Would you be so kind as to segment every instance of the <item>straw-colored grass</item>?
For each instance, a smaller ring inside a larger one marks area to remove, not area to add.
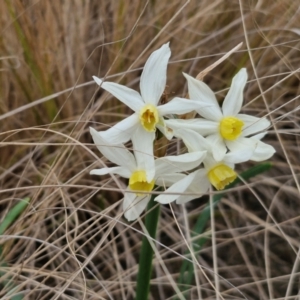
[[[139,77],[143,66],[150,53],[170,40],[172,55],[168,70],[167,89],[168,98],[188,92],[182,72],[195,76],[242,41],[242,48],[208,74],[204,79],[222,100],[234,74],[242,67],[246,67],[249,75],[243,112],[259,116],[268,116],[273,123],[269,133],[264,140],[274,146],[277,152],[271,160],[275,166],[270,171],[253,179],[226,195],[215,209],[214,226],[207,224],[207,241],[201,249],[195,253],[195,279],[189,288],[187,299],[296,299],[299,294],[300,205],[299,188],[299,87],[300,37],[299,2],[286,0],[182,1],[124,1],[42,1],[2,0],[0,4],[0,139],[1,151],[0,160],[1,174],[0,223],[17,202],[29,196],[30,204],[0,238],[2,253],[0,264],[0,299],[13,299],[9,293],[16,294],[22,292],[23,299],[134,299],[139,251],[143,234],[139,222],[129,223],[122,217],[122,191],[127,183],[118,177],[99,177],[88,175],[91,169],[107,163],[93,145],[88,126],[104,130],[132,112],[92,82],[92,74],[138,89]],[[206,196],[182,206],[163,206],[158,231],[150,299],[175,299],[176,293],[173,286],[177,281],[180,268],[190,244],[189,236],[197,217],[210,198]],[[250,162],[237,167],[239,172],[255,164]]]

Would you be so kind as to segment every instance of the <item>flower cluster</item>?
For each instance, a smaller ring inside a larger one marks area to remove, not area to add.
[[[243,90],[247,80],[247,74],[246,69],[241,69],[233,79],[232,84],[221,109],[212,90],[204,83],[184,73],[188,86],[189,99],[177,97],[165,104],[158,105],[165,89],[167,68],[171,52],[168,44],[164,44],[161,48],[152,53],[145,64],[140,80],[140,93],[122,85],[111,82],[103,81],[97,77],[93,77],[96,83],[132,109],[134,113],[106,131],[100,131],[90,128],[91,135],[97,147],[104,156],[118,166],[93,170],[89,173],[97,175],[116,174],[129,179],[128,186],[125,192],[123,206],[125,216],[129,221],[134,220],[142,213],[150,199],[150,193],[156,185],[165,189],[155,200],[161,203],[169,203],[176,200],[177,204],[185,203],[206,193],[211,184],[218,190],[222,190],[237,177],[233,165],[250,160],[261,161],[270,158],[275,152],[273,147],[261,141],[270,122],[265,118],[259,118],[239,113],[243,102]],[[157,129],[169,140],[175,137],[181,139],[188,149],[187,153],[175,156],[167,156],[155,158],[153,146]],[[202,117],[186,120],[174,117],[195,111]],[[132,140],[133,152],[129,151],[123,144]],[[198,167],[203,163],[204,168]]]

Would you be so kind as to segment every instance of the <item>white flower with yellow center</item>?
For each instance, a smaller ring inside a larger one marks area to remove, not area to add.
[[[193,153],[193,151],[206,150],[207,154],[204,160],[203,159],[204,168],[191,173],[175,183],[158,196],[155,200],[163,204],[167,204],[176,200],[176,204],[182,204],[199,197],[206,193],[210,186],[213,185],[218,190],[223,190],[225,187],[236,179],[237,175],[234,169],[234,164],[244,162],[249,160],[253,154],[254,148],[245,148],[236,150],[225,154],[222,160],[218,161],[215,160],[212,154],[212,144],[195,131],[188,129],[177,130],[177,137],[182,138],[190,153]]]
[[[185,175],[178,173],[190,170],[198,166],[203,160],[206,154],[203,150],[176,156],[167,156],[155,160],[155,173],[153,179],[149,180],[148,175],[149,171],[145,162],[145,156],[141,153],[140,149],[134,148],[134,155],[122,144],[114,145],[107,144],[107,141],[94,129],[90,127],[90,131],[95,144],[97,147],[105,157],[118,166],[114,167],[108,167],[92,170],[89,174],[97,175],[116,174],[129,179],[129,183],[124,196],[123,208],[126,219],[130,221],[135,220],[142,212],[146,208],[151,196],[150,192],[153,190],[155,184],[162,186],[169,186],[185,177]]]
[[[171,53],[168,43],[152,53],[145,64],[140,80],[140,93],[125,86],[111,82],[104,82],[97,77],[93,77],[96,83],[109,92],[133,110],[135,113],[115,125],[107,130],[98,133],[110,144],[117,144],[124,143],[132,139],[135,144],[139,144],[138,148],[145,154],[145,160],[149,168],[154,168],[153,147],[153,141],[155,137],[155,132],[157,127],[169,140],[172,136],[166,129],[165,122],[163,116],[170,114],[183,114],[198,109],[202,102],[197,101],[186,101],[186,99],[176,97],[168,103],[161,105],[157,105],[164,91],[166,84],[166,78],[167,66]],[[152,180],[154,172],[152,171],[148,179]]]
[[[243,92],[247,79],[247,73],[245,68],[242,68],[234,77],[228,93],[225,98],[221,109],[213,92],[205,83],[185,74],[188,84],[189,97],[194,100],[198,99],[208,104],[195,110],[205,119],[175,120],[169,120],[166,122],[167,126],[175,131],[183,127],[194,130],[207,138],[213,146],[212,148],[213,156],[216,160],[222,160],[228,148],[233,151],[249,147],[256,147],[251,160],[259,161],[267,159],[273,155],[275,151],[273,147],[260,141],[265,134],[259,134],[249,138],[248,136],[258,133],[266,129],[271,123],[265,118],[259,118],[244,114],[239,114],[243,101]]]

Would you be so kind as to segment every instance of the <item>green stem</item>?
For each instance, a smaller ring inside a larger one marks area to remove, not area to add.
[[[140,253],[139,268],[137,277],[137,281],[136,300],[147,300],[148,298],[150,287],[150,281],[152,273],[152,268],[153,250],[148,240],[148,237],[144,236],[142,240],[142,245]],[[160,211],[160,205],[156,202],[154,200],[157,195],[152,195],[151,199],[148,205],[147,210],[148,212],[145,218],[145,226],[151,238],[155,238],[156,232]]]

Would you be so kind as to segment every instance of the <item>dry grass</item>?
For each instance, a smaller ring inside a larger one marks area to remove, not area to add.
[[[0,299],[10,299],[8,292],[15,286],[14,293],[22,291],[25,299],[133,299],[142,233],[139,222],[128,223],[122,218],[121,199],[125,182],[115,177],[100,178],[88,175],[91,169],[104,163],[92,142],[88,129],[90,125],[103,130],[131,112],[91,81],[91,76],[96,75],[137,88],[141,68],[151,52],[167,41],[171,42],[172,57],[168,72],[168,95],[185,95],[186,88],[182,70],[194,76],[242,41],[245,46],[205,77],[205,81],[222,99],[233,75],[242,67],[247,67],[249,75],[243,111],[258,116],[268,115],[273,125],[265,140],[273,145],[278,152],[272,159],[274,166],[271,171],[252,180],[250,185],[244,185],[224,197],[216,209],[212,236],[209,223],[207,229],[208,241],[196,255],[197,260],[195,281],[189,288],[189,299],[296,299],[299,294],[299,262],[298,258],[300,226],[299,168],[299,56],[300,39],[299,2],[286,0],[234,1],[209,0],[184,2],[180,1],[38,1],[6,0],[0,2],[0,68],[1,176],[0,221],[17,202],[30,196],[30,204],[18,219],[0,238],[2,257]],[[159,227],[158,240],[150,299],[172,299],[176,294],[172,286],[177,280],[180,267],[186,252],[189,234],[197,216],[209,199],[205,197],[183,206],[163,206]],[[219,292],[215,290],[214,264],[219,274]],[[240,166],[240,171],[254,164],[249,163]],[[217,261],[213,262],[213,250],[217,251]]]

